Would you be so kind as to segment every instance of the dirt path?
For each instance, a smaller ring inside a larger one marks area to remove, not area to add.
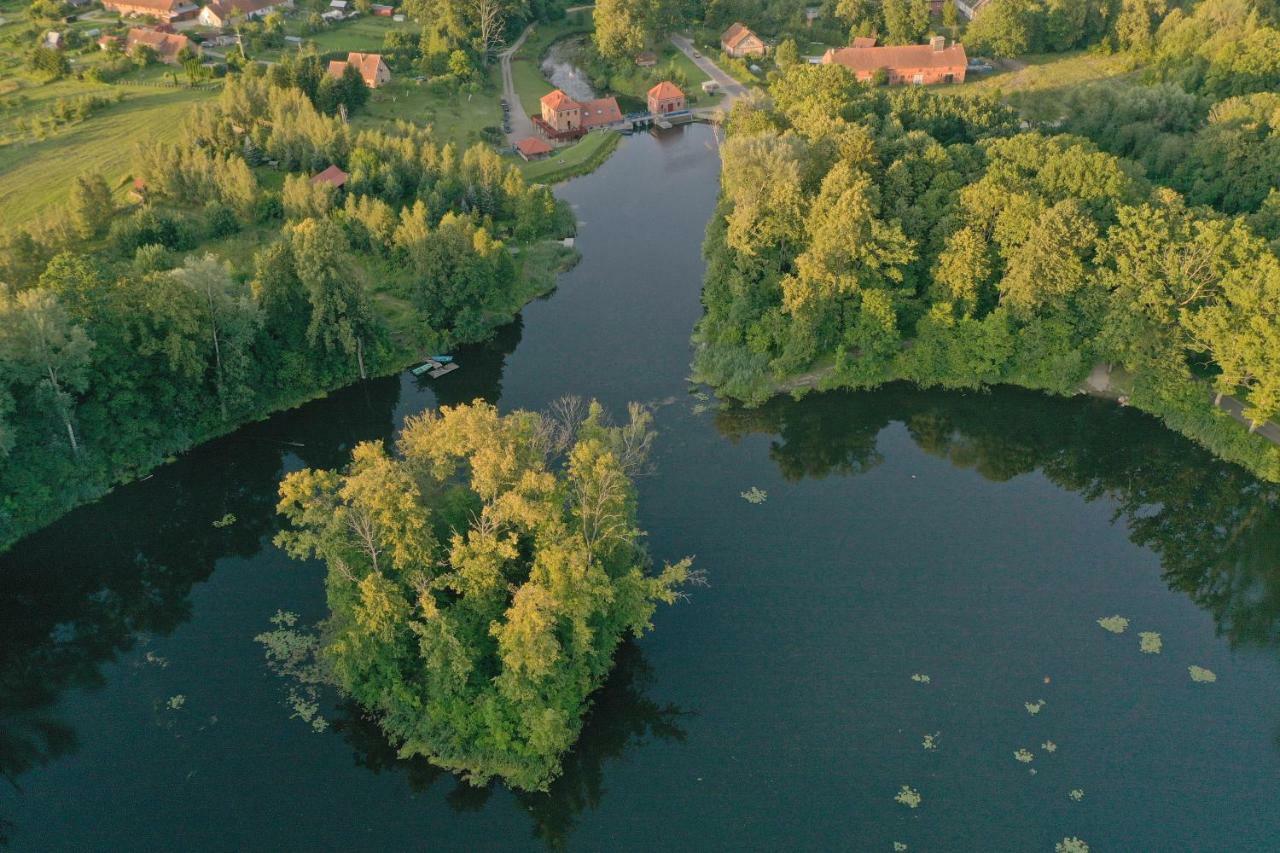
[[[1101,362],[1094,367],[1082,388],[1085,392],[1103,398],[1124,402],[1120,388],[1127,386],[1127,379],[1121,378],[1118,389],[1112,382],[1112,374]],[[1225,395],[1220,401],[1216,401],[1216,394],[1209,391],[1209,399],[1217,402],[1216,406],[1245,427],[1250,427],[1253,423],[1243,415],[1245,406],[1239,399]],[[1280,447],[1280,425],[1273,421],[1268,421],[1253,431]],[[1120,369],[1116,368],[1117,376],[1124,377]]]
[[[514,56],[522,46],[534,25],[529,25],[512,45],[500,54],[500,67],[503,84],[504,98],[510,106],[509,119],[511,130],[507,135],[508,141],[513,144],[517,141],[534,135],[534,128],[528,114],[522,105],[515,87],[512,74],[511,63]]]

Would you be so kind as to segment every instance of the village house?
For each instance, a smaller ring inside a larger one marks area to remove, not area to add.
[[[168,23],[196,18],[199,10],[198,6],[188,0],[103,0],[104,10],[126,16],[150,16],[161,22]]]
[[[156,30],[140,28],[133,28],[127,32],[125,51],[132,55],[137,47],[142,46],[151,48],[162,63],[175,64],[179,61],[178,56],[185,48],[192,47],[198,54],[199,46],[193,45],[185,35],[161,32]]]
[[[349,65],[356,66],[367,87],[375,89],[391,81],[391,72],[380,54],[355,52],[350,52],[346,61],[333,60],[329,62],[327,71],[329,75],[335,78],[341,78]]]
[[[669,81],[662,81],[648,90],[647,97],[647,103],[649,114],[660,115],[685,110],[687,106],[686,98],[683,92],[673,83]]]
[[[279,9],[292,7],[292,0],[212,0],[199,13],[198,20],[203,26],[222,28],[229,27],[236,19],[252,19],[261,18]]]
[[[389,5],[379,4],[372,4],[370,10],[373,15],[383,17],[393,17],[394,13],[394,7]]]
[[[722,34],[721,41],[722,50],[729,56],[734,58],[753,57],[761,57],[766,54],[767,48],[762,39],[740,22],[736,22]]]
[[[828,49],[822,58],[822,64],[840,64],[852,70],[859,81],[871,81],[878,71],[883,70],[888,74],[888,83],[926,85],[964,82],[967,60],[964,45],[957,43],[947,46],[945,36],[936,36],[928,44],[892,46],[859,45],[855,39],[855,47]]]
[[[516,152],[526,161],[531,161],[544,158],[554,150],[552,146],[544,140],[536,137],[527,137],[515,143]]]
[[[350,176],[335,165],[331,165],[323,171],[313,176],[310,180],[311,185],[317,185],[326,184],[334,187],[335,189],[341,190]]]
[[[586,132],[599,127],[606,127],[622,120],[622,114],[615,98],[608,97],[582,102],[576,101],[557,88],[540,99],[541,115],[532,117],[535,125],[546,135],[555,138],[564,138],[581,135]]]

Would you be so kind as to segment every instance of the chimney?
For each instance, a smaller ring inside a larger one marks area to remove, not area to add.
[[[940,36],[935,36],[930,39],[930,43],[934,51],[943,51],[946,47],[946,37],[939,35]]]

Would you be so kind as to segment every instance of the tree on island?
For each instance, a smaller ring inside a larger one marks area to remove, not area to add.
[[[688,558],[654,573],[637,524],[634,477],[644,469],[653,438],[650,413],[633,404],[627,424],[611,427],[600,405],[569,399],[547,414],[517,411],[505,416],[482,400],[409,418],[393,457],[380,442],[361,443],[344,471],[299,470],[284,478],[279,509],[292,525],[276,539],[295,559],[319,557],[328,564],[327,588],[330,616],[322,630],[321,661],[335,683],[375,717],[404,757],[421,755],[479,785],[498,775],[518,789],[544,789],[560,772],[562,755],[577,739],[590,694],[603,683],[622,637],[643,635],[659,602],[673,603],[692,575]]]

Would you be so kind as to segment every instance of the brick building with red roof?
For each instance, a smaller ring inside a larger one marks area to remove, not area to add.
[[[828,49],[822,58],[822,64],[840,64],[852,70],[859,81],[870,81],[881,68],[887,73],[889,84],[906,83],[924,85],[944,83],[963,83],[967,67],[967,58],[963,44],[956,43],[947,46],[945,37],[939,35],[926,44],[890,46],[858,46]]]
[[[647,97],[647,103],[648,111],[655,116],[687,109],[687,102],[684,93],[673,83],[669,81],[662,81],[648,90]]]

